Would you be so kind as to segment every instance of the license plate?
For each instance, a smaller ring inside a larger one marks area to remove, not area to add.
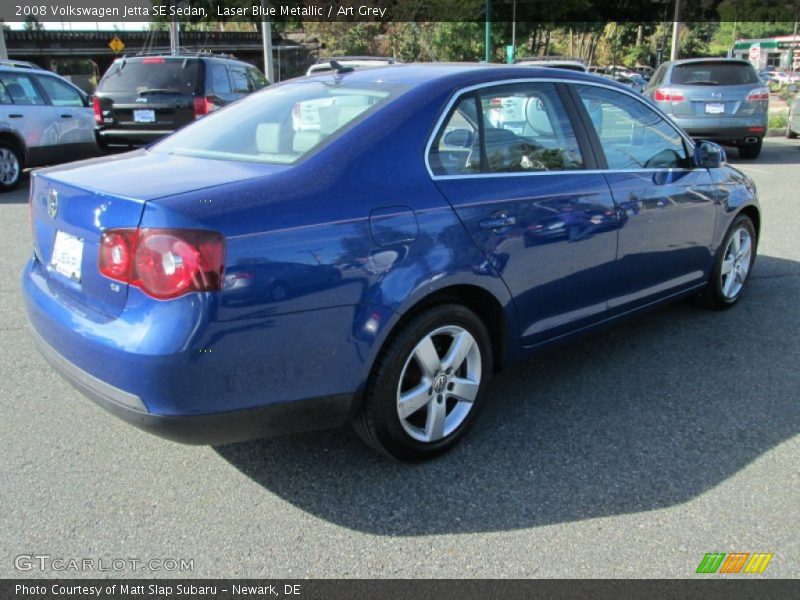
[[[705,112],[708,114],[724,114],[725,110],[725,103],[707,103],[705,107]]]
[[[156,121],[155,114],[155,110],[151,109],[138,109],[133,111],[134,121],[140,123],[153,123]]]
[[[83,248],[83,240],[61,231],[57,231],[51,261],[51,266],[59,273],[77,282],[81,280],[81,267]]]

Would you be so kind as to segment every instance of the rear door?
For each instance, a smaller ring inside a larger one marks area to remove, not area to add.
[[[133,133],[137,131],[173,131],[194,120],[194,97],[201,89],[201,60],[194,58],[170,57],[147,57],[119,60],[114,62],[99,84],[96,95],[100,99],[102,110],[114,120],[105,123],[107,127],[128,129]]]
[[[433,177],[483,254],[506,283],[515,300],[524,345],[533,345],[589,324],[604,317],[612,284],[619,222],[617,211],[605,180],[597,170],[584,131],[574,128],[558,85],[547,81],[489,86],[462,96],[453,106],[431,143],[428,160]]]
[[[716,209],[714,187],[708,170],[693,166],[686,140],[672,124],[638,96],[598,85],[574,85],[578,109],[584,109],[583,117],[591,127],[591,133],[609,185],[620,211],[619,247],[613,295],[609,303],[610,310],[621,310],[643,304],[704,282],[712,262],[711,247],[716,219]]]

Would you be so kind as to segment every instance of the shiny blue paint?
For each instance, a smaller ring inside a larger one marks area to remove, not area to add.
[[[349,73],[346,78],[406,82],[410,90],[292,167],[162,155],[147,150],[41,171],[34,177],[33,204],[37,253],[24,268],[23,285],[31,325],[61,354],[82,369],[115,386],[140,396],[151,413],[165,415],[206,414],[343,394],[359,398],[380,349],[408,312],[433,295],[451,290],[477,290],[497,304],[509,334],[504,348],[508,363],[525,356],[528,348],[583,330],[658,299],[687,290],[706,276],[731,214],[756,202],[751,182],[732,168],[629,174],[594,172],[433,180],[425,167],[424,148],[445,105],[458,90],[484,81],[554,76],[553,70],[451,66],[410,66]],[[158,302],[134,287],[111,296],[111,281],[97,274],[96,257],[100,232],[109,227],[207,228],[221,232],[227,241],[223,290]],[[85,239],[82,284],[72,286],[47,268],[56,227]],[[38,196],[53,186],[64,196],[64,212],[52,222]],[[514,215],[514,225],[494,231],[480,225],[500,210]],[[564,72],[558,78],[585,82],[593,77]]]

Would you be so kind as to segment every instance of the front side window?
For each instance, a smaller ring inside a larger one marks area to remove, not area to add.
[[[61,107],[80,107],[84,106],[83,100],[79,93],[73,88],[63,82],[48,76],[40,76],[39,81],[42,85],[54,106]]]
[[[610,170],[622,170],[660,168],[681,168],[687,166],[688,158],[682,137],[675,128],[656,112],[640,101],[620,92],[605,88],[594,86],[580,85],[576,88],[598,136]]]
[[[492,87],[464,97],[458,102],[434,140],[429,153],[429,163],[435,175],[452,175],[486,173],[519,173],[574,170],[585,168],[576,136],[553,83],[533,82]]]
[[[235,107],[217,112],[194,123],[153,146],[155,152],[229,160],[286,164],[294,163],[333,136],[353,126],[355,122],[402,94],[406,86],[381,83],[366,83],[333,85],[320,81],[306,81],[271,87],[258,94],[253,94],[236,103]]]
[[[12,104],[19,105],[44,105],[45,101],[37,89],[30,76],[7,73],[1,73],[0,79]]]
[[[270,84],[269,83],[265,76],[257,69],[252,67],[246,69],[251,91],[257,91]]]

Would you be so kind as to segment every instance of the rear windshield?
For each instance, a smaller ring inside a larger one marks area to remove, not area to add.
[[[686,85],[733,85],[758,83],[759,80],[754,69],[751,65],[740,63],[712,62],[701,62],[679,65],[674,67],[671,77],[671,83]]]
[[[406,87],[381,83],[359,83],[350,85],[346,82],[302,81],[268,88],[198,121],[174,134],[152,148],[156,152],[239,161],[292,164],[332,136],[347,129],[366,115],[400,95]]]
[[[103,77],[96,89],[100,92],[123,92],[140,93],[147,90],[175,93],[193,94],[196,88],[199,61],[195,59],[154,57],[140,59],[124,59],[115,61]]]

